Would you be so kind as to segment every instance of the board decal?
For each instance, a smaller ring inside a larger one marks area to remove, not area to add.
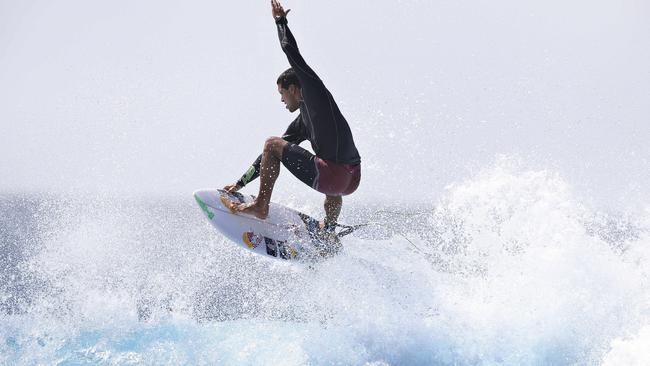
[[[296,257],[297,253],[296,249],[282,241],[278,241],[277,244],[278,244],[279,254],[282,259],[291,259]]]
[[[266,246],[266,250],[267,254],[272,256],[274,257],[278,256],[276,254],[276,248],[277,248],[275,240],[272,239],[267,237],[264,237],[264,239]]]
[[[244,242],[247,246],[249,249],[253,249],[260,245],[265,238],[260,235],[258,235],[253,232],[244,232],[242,236]]]
[[[214,215],[214,213],[210,211],[208,207],[198,196],[199,195],[194,195],[195,198],[200,207],[208,217],[211,221],[213,219]]]

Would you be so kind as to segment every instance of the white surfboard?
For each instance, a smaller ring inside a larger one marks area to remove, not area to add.
[[[222,198],[235,202],[251,202],[255,197],[236,192],[232,194],[222,190],[201,190],[194,192],[194,197],[211,224],[230,240],[253,253],[280,260],[293,261],[314,261],[333,254],[341,248],[338,240],[325,242],[318,232],[319,223],[316,219],[292,209],[276,203],[271,202],[268,217],[263,220],[248,214],[233,213],[222,203]]]

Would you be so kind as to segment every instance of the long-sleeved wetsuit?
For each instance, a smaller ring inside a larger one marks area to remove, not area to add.
[[[300,82],[302,98],[300,102],[300,114],[288,127],[282,138],[287,141],[296,144],[308,139],[317,157],[324,160],[337,164],[355,165],[360,163],[360,157],[353,140],[349,125],[341,113],[331,94],[317,75],[307,64],[299,52],[296,42],[287,24],[287,18],[283,17],[276,20],[277,29],[282,49],[287,57]],[[237,183],[242,187],[259,176],[262,155],[261,154]]]

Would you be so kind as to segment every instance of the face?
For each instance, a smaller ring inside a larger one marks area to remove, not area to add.
[[[279,83],[278,86],[278,90],[281,96],[281,100],[289,111],[292,112],[296,111],[299,107],[300,97],[300,90],[294,85],[289,85],[288,89],[284,89]]]

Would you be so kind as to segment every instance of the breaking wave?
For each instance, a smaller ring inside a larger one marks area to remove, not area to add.
[[[1,196],[0,237],[2,241],[0,304],[0,364],[132,364],[435,365],[469,365],[648,364],[650,297],[650,209],[640,213],[602,213],[585,206],[562,178],[551,171],[522,169],[502,160],[468,180],[450,185],[441,200],[416,207],[381,206],[378,210],[358,206],[344,208],[348,223],[373,222],[366,230],[346,238],[341,255],[314,266],[293,266],[246,253],[219,236],[205,221],[189,193],[185,201],[118,200],[108,197],[81,200],[57,197]],[[305,209],[317,215],[317,203]]]

